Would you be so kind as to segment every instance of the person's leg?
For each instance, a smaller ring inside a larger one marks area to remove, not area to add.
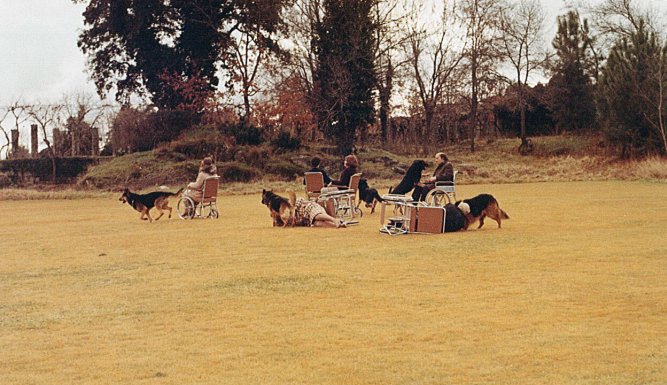
[[[413,191],[412,194],[412,199],[415,201],[419,201],[421,196],[422,196],[423,187],[418,185],[416,186],[415,186]]]
[[[325,213],[321,213],[314,216],[313,227],[345,227],[344,222]]]

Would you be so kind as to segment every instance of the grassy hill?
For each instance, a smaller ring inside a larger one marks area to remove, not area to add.
[[[399,153],[372,147],[361,147],[358,152],[361,170],[373,186],[383,188],[396,184],[402,177],[401,172],[415,159],[431,160],[436,151],[445,151],[459,173],[458,182],[462,184],[539,182],[550,181],[647,180],[667,180],[667,159],[653,158],[637,161],[621,161],[606,152],[595,137],[554,136],[533,138],[534,150],[531,155],[522,156],[517,153],[518,139],[503,139],[479,144],[476,152],[471,153],[467,146],[403,148]],[[337,177],[342,167],[342,157],[335,155],[332,147],[323,145],[306,145],[295,151],[280,151],[268,146],[240,146],[232,150],[225,161],[217,161],[223,184],[223,189],[239,193],[256,192],[258,184],[280,189],[295,184],[300,184],[299,176],[307,169],[310,158],[316,155],[322,158],[329,173]],[[176,150],[179,146],[172,145],[152,151],[125,155],[91,168],[79,181],[80,186],[106,190],[115,190],[127,186],[136,189],[145,189],[163,185],[171,187],[181,186],[194,178],[197,172],[198,158],[189,157]]]

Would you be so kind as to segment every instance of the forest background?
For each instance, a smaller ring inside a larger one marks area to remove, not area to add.
[[[0,133],[5,139],[0,155],[17,163],[4,163],[4,184],[18,184],[42,180],[67,181],[73,167],[61,159],[76,157],[98,162],[99,157],[144,153],[181,162],[184,173],[192,170],[192,160],[210,153],[231,169],[230,179],[250,179],[264,173],[290,177],[303,167],[303,155],[285,157],[280,166],[267,169],[267,161],[302,148],[335,156],[378,148],[412,156],[425,156],[437,148],[474,154],[503,138],[519,138],[513,151],[524,156],[537,155],[532,137],[551,135],[576,138],[583,152],[615,159],[664,157],[667,152],[665,129],[666,30],[656,10],[632,0],[605,0],[594,5],[574,4],[558,18],[556,35],[551,42],[545,40],[546,19],[543,7],[537,0],[502,1],[472,0],[417,3],[394,0],[278,0],[217,2],[153,1],[130,3],[74,0],[85,5],[85,22],[77,43],[88,59],[89,74],[97,87],[98,97],[83,93],[67,95],[58,101],[35,101],[19,98],[0,109]],[[30,126],[30,149],[20,140]],[[139,172],[135,161],[125,175]],[[558,146],[545,153],[558,156]],[[506,140],[498,146],[507,151]]]

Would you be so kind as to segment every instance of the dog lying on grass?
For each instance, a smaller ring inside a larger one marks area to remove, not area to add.
[[[159,220],[164,214],[164,210],[168,210],[169,212],[168,218],[171,218],[172,209],[169,205],[168,197],[180,195],[183,189],[179,189],[176,193],[160,191],[157,191],[146,194],[137,194],[132,192],[127,188],[125,188],[119,200],[123,203],[127,203],[137,211],[141,213],[140,219],[145,220],[154,221],[150,215],[150,210],[154,207],[159,211],[159,215],[155,220]]]
[[[377,190],[378,189],[370,188],[366,179],[362,178],[359,182],[358,188],[359,192],[360,202],[361,204],[361,201],[365,202],[365,207],[371,208],[371,214],[374,213],[375,208],[377,203],[383,201]]]
[[[394,194],[403,195],[413,190],[416,185],[421,181],[422,173],[427,166],[427,163],[423,160],[414,160],[410,167],[409,167],[400,183],[394,188],[389,188],[389,194]]]
[[[465,199],[461,201],[457,201],[455,204],[464,214],[466,218],[466,222],[465,229],[466,229],[477,221],[479,221],[478,229],[484,225],[484,220],[487,216],[498,223],[498,228],[501,228],[502,220],[510,218],[506,212],[500,208],[496,199],[491,194],[481,194],[469,199]]]
[[[289,196],[290,196],[289,200],[274,193],[270,190],[263,189],[261,203],[267,206],[270,211],[270,214],[273,220],[273,226],[280,226],[284,227],[289,226],[293,227],[295,224],[295,213],[296,195],[293,190],[288,190]]]

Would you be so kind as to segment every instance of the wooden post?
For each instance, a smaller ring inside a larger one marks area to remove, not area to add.
[[[91,127],[91,155],[94,156],[98,156],[99,154],[99,132],[97,127]]]
[[[11,145],[12,155],[18,151],[19,147],[19,130],[17,129],[12,129],[11,132]]]
[[[37,124],[32,124],[31,127],[31,155],[34,159],[38,157],[38,128]]]

